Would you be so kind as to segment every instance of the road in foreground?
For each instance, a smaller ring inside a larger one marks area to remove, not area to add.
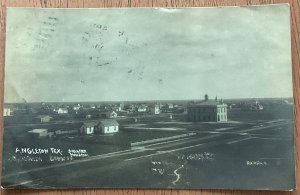
[[[92,188],[102,187],[107,188],[126,188],[130,187],[153,188],[161,188],[165,187],[176,188],[238,188],[242,189],[255,188],[260,189],[264,188],[283,189],[287,190],[293,188],[294,163],[292,147],[293,147],[293,138],[285,135],[292,135],[293,128],[293,124],[286,121],[282,121],[278,123],[259,124],[250,129],[236,130],[213,131],[207,136],[203,137],[196,135],[181,139],[146,145],[129,150],[91,157],[89,158],[44,168],[39,168],[21,172],[15,174],[4,176],[2,184],[6,187],[54,188],[61,188],[72,187],[83,188],[87,187]]]

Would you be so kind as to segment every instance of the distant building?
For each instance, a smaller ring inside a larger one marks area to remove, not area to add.
[[[39,138],[46,137],[48,136],[48,130],[46,129],[34,129],[30,131],[28,131],[28,132],[31,136]]]
[[[167,105],[166,103],[164,107],[167,109],[173,109],[174,107],[175,106],[171,103],[167,103]]]
[[[160,109],[164,107],[164,104],[162,103],[158,103],[158,105]]]
[[[50,122],[52,119],[52,117],[48,115],[40,115],[36,117],[39,122],[43,123]]]
[[[96,127],[98,123],[96,122],[84,122],[80,129],[80,133],[83,134],[88,134],[86,135],[94,134],[95,128]]]
[[[138,122],[138,118],[134,117],[133,119],[132,117],[132,121],[135,123]]]
[[[162,112],[167,113],[172,113],[174,110],[174,104],[170,103],[168,103],[164,105],[161,109]]]
[[[153,105],[150,109],[151,114],[160,114],[160,110],[159,105],[155,104],[156,105]]]
[[[258,101],[254,100],[255,101],[251,101],[244,104],[241,109],[245,111],[249,110],[250,111],[256,111],[263,110],[264,108]]]
[[[4,108],[3,116],[13,116],[13,112],[11,108]]]
[[[53,136],[66,135],[73,134],[77,134],[78,132],[78,130],[76,129],[72,129],[70,130],[55,130],[54,132],[50,132],[48,133],[50,136],[50,133],[53,133]]]
[[[108,110],[109,106],[105,105],[103,105],[103,104],[99,106],[99,108],[101,111],[105,111]]]
[[[73,106],[73,110],[77,111],[81,109],[83,107],[79,104]]]
[[[119,123],[115,120],[111,119],[107,119],[105,120],[101,120],[98,126],[98,128],[102,134],[104,134],[115,133],[119,131]]]
[[[175,112],[180,113],[187,113],[187,107],[180,105],[179,105],[175,108]]]
[[[223,122],[227,121],[227,104],[225,104],[221,101],[215,100],[209,100],[207,95],[206,94],[205,99],[205,100],[201,102],[188,105],[188,119],[189,121],[202,122]]]
[[[124,103],[120,102],[122,103],[117,104],[117,110],[115,111],[120,111],[124,110]]]
[[[137,107],[137,112],[146,112],[147,110],[147,106],[143,105],[141,105]]]
[[[108,111],[106,114],[106,118],[116,118],[118,116],[116,112],[114,111]]]
[[[291,99],[291,101],[287,100],[282,100],[282,104],[290,105],[294,105],[294,103]]]
[[[87,114],[86,117],[88,119],[92,118],[92,115],[91,114]]]
[[[136,107],[132,104],[129,104],[125,106],[124,109],[125,110],[129,112],[134,112],[135,108]]]
[[[59,108],[56,110],[57,114],[68,114],[68,109],[66,108]]]

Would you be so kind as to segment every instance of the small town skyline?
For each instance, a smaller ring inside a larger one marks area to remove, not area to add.
[[[175,101],[173,102],[180,101],[187,101],[185,102],[192,101],[199,101],[204,100],[204,95],[203,97],[191,99],[160,99],[142,100],[144,99],[138,100],[121,100],[123,99],[117,100],[94,100],[88,101],[88,100],[68,101],[28,101],[22,100],[18,102],[4,102],[4,104],[13,104],[32,103],[67,103],[65,104],[72,103],[111,103],[126,102],[130,103],[131,102],[141,103],[146,102],[162,102]],[[291,96],[289,97],[287,96],[285,97],[257,97],[231,98],[224,98],[218,97],[218,101],[223,100],[223,101],[234,100],[252,100],[252,99],[256,100],[265,99],[292,99],[295,97]],[[214,100],[216,96],[209,96],[210,101],[211,100]]]

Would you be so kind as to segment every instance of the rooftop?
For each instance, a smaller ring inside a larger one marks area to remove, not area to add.
[[[44,118],[53,118],[51,116],[47,115],[39,115],[37,116],[35,117],[37,118],[41,118],[39,119]]]
[[[104,119],[99,122],[105,126],[115,126],[120,124],[115,120],[111,119]]]
[[[92,122],[85,122],[84,121],[83,126],[89,127],[93,127],[97,125],[98,123],[99,122],[95,122],[91,121]]]
[[[214,100],[204,100],[199,102],[198,102],[194,104],[189,105],[191,106],[227,106],[227,105],[221,102]]]
[[[47,129],[34,129],[30,131],[27,132],[34,133],[42,133],[47,132]]]

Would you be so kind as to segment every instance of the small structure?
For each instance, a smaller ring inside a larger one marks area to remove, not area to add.
[[[98,128],[102,134],[106,134],[115,133],[119,131],[119,124],[116,120],[110,119],[104,119],[106,120],[101,120],[98,126]]]
[[[137,107],[137,112],[146,112],[147,110],[147,106],[143,105],[141,105]]]
[[[48,130],[46,129],[34,129],[30,131],[27,132],[33,137],[40,138],[47,137],[48,135]]]
[[[40,115],[35,118],[37,118],[39,122],[44,123],[50,122],[52,119],[52,117],[48,115]]]
[[[263,110],[264,108],[258,101],[254,100],[255,101],[251,101],[246,103],[242,106],[242,110],[247,111],[247,110],[252,111],[256,111]]]
[[[124,109],[126,111],[130,112],[134,112],[135,108],[136,107],[132,104],[129,104],[125,106]]]
[[[79,104],[73,106],[73,110],[77,111],[81,109],[83,107]]]
[[[167,104],[163,105],[163,108],[166,109],[173,109],[174,108],[174,104],[170,103],[165,103]]]
[[[162,112],[165,113],[171,113],[175,111],[174,106],[174,104],[170,103],[168,103],[164,105],[161,109]]]
[[[173,109],[174,107],[175,106],[171,103],[167,103],[165,106],[166,109]]]
[[[124,103],[122,102],[118,104],[117,103],[117,107],[116,111],[120,111],[124,110]]]
[[[66,108],[59,108],[56,110],[57,114],[68,114],[68,109]]]
[[[11,108],[4,108],[3,115],[4,116],[13,116],[13,112]]]
[[[116,112],[114,111],[108,111],[106,114],[106,118],[116,118],[118,116]]]
[[[91,114],[87,114],[86,117],[86,119],[88,119],[92,118],[92,115]]]
[[[207,95],[205,95],[205,100],[198,103],[196,103],[188,105],[188,119],[189,121],[202,122],[226,122],[227,120],[227,104],[224,104],[223,101],[218,101],[217,99],[213,100],[209,100]]]
[[[151,115],[152,114],[160,114],[160,110],[158,105],[156,104],[154,105],[150,108]]]
[[[95,128],[96,127],[98,123],[96,122],[84,122],[80,129],[80,133],[82,134],[91,135],[89,134],[94,134]]]
[[[133,119],[132,117],[132,121],[135,123],[139,122],[138,121],[138,118],[134,117]]]
[[[76,129],[72,129],[74,130],[56,130],[52,133],[55,134],[53,136],[67,135],[74,134],[78,134],[78,130]],[[49,134],[52,132],[47,133]]]

